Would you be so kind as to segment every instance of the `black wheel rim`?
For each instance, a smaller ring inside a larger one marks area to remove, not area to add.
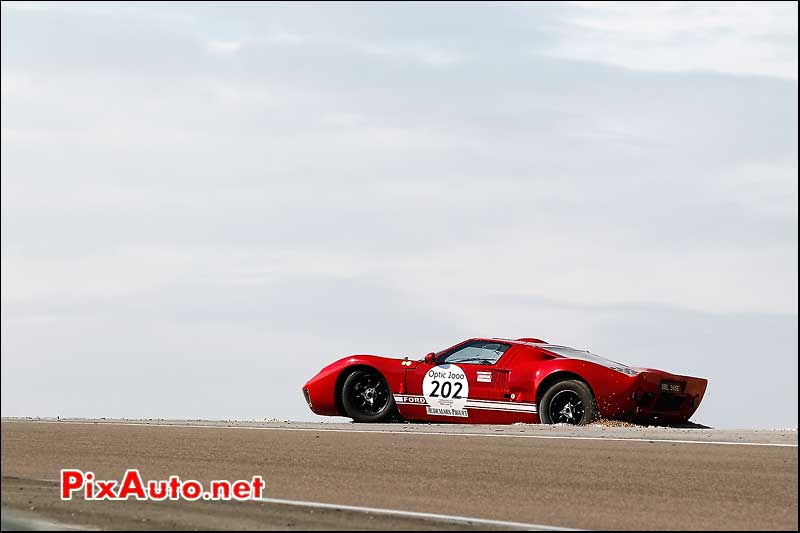
[[[388,386],[382,378],[370,372],[359,372],[355,377],[347,392],[349,401],[362,415],[373,416],[379,414],[384,411],[389,402],[389,391]]]
[[[550,402],[549,409],[549,413],[552,423],[580,424],[583,418],[585,411],[585,406],[580,396],[577,392],[570,390],[562,390],[555,394]]]

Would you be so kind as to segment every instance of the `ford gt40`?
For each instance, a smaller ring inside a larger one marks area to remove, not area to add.
[[[311,411],[320,415],[345,416],[357,422],[377,422],[393,420],[486,424],[541,423],[586,424],[600,417],[647,423],[677,424],[686,422],[694,414],[703,398],[707,385],[707,379],[673,374],[656,369],[631,367],[582,350],[548,343],[534,337],[514,340],[497,338],[472,338],[437,353],[430,353],[421,360],[390,358],[371,355],[354,355],[343,358],[324,368],[301,388]]]

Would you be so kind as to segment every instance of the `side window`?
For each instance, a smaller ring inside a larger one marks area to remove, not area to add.
[[[440,363],[464,363],[490,365],[494,365],[511,345],[494,342],[482,341],[476,341],[462,346],[451,352],[439,360]]]

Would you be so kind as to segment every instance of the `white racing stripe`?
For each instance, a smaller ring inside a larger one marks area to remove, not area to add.
[[[377,434],[439,436],[444,437],[473,437],[560,440],[602,441],[625,442],[714,445],[797,448],[799,444],[781,443],[767,443],[732,441],[709,441],[653,438],[601,437],[559,435],[541,435],[490,433],[470,433],[400,430],[332,428],[308,428],[241,426],[200,424],[164,423],[136,422],[86,421],[74,421],[26,420],[19,423],[64,424],[97,426],[104,425],[175,428],[185,428],[231,430],[282,431],[336,433],[357,433],[361,434],[370,433]],[[3,420],[12,422],[14,420]]]
[[[485,400],[468,398],[465,407],[467,409],[476,409],[515,412],[520,412],[537,413],[537,404],[508,401]],[[428,405],[424,396],[407,394],[394,394],[395,403],[402,405]]]
[[[537,406],[534,404],[526,404],[511,402],[498,402],[475,400],[469,399],[466,404],[466,408],[506,411],[537,413]]]
[[[354,506],[325,503],[267,498],[261,498],[256,500],[266,503],[318,509],[327,509],[377,515],[401,517],[464,525],[491,526],[523,530],[564,531],[580,531],[575,529],[537,524],[516,522],[450,515],[389,509]]]

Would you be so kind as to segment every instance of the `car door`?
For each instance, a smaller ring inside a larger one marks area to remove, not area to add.
[[[506,394],[509,371],[505,364],[507,360],[506,353],[513,350],[512,345],[489,340],[470,340],[438,354],[433,361],[409,364],[406,369],[404,393],[394,396],[401,414],[405,419],[451,422],[491,423],[498,419],[503,403],[509,402]]]

